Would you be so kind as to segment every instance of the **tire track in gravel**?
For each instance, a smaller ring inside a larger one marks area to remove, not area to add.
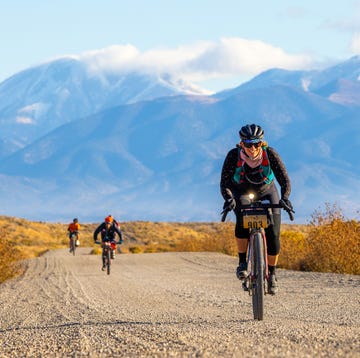
[[[105,357],[110,356],[160,356],[235,357],[239,356],[300,357],[343,357],[360,357],[360,276],[298,272],[279,270],[280,293],[273,297],[265,296],[265,319],[261,323],[252,320],[251,297],[241,290],[239,281],[235,278],[236,259],[216,253],[169,253],[157,254],[117,255],[110,276],[101,271],[101,257],[88,254],[91,248],[80,248],[74,258],[65,250],[52,251],[39,258],[27,262],[27,270],[23,276],[0,285],[0,357],[87,356]]]

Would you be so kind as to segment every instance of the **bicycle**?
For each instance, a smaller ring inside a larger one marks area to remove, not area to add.
[[[273,224],[272,213],[272,208],[282,208],[287,212],[291,221],[294,220],[292,208],[289,208],[282,204],[274,204],[266,203],[261,200],[254,201],[254,194],[249,193],[250,204],[242,205],[237,205],[237,208],[242,210],[243,222],[243,227],[249,229],[250,233],[247,254],[247,259],[248,275],[242,281],[242,287],[244,291],[248,291],[252,299],[253,315],[255,320],[263,320],[264,312],[264,295],[269,293],[269,286],[267,289],[269,274],[268,270],[267,253],[265,230],[269,225]],[[226,207],[222,213],[221,221],[224,222],[229,211]]]
[[[73,254],[75,257],[75,252],[76,250],[78,237],[76,232],[72,232],[70,235],[70,253],[74,253]]]
[[[96,240],[96,244],[102,245],[102,261],[103,265],[102,268],[103,272],[106,269],[107,274],[110,275],[111,262],[112,256],[112,252],[117,249],[116,248],[116,244],[120,244],[121,242],[120,241],[115,243],[115,242],[108,240],[110,239],[106,239],[101,242],[97,241]]]

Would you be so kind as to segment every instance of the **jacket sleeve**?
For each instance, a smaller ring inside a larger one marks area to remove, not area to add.
[[[97,237],[100,231],[102,230],[103,224],[100,224],[96,229],[94,232],[93,237],[94,241],[98,240],[97,239]]]
[[[229,198],[229,196],[226,192],[227,188],[233,191],[234,181],[233,183],[233,178],[235,173],[238,157],[238,148],[233,148],[233,149],[229,151],[224,161],[222,168],[220,184],[220,190],[221,194],[225,200]]]
[[[274,173],[274,175],[280,186],[281,190],[281,197],[284,199],[288,199],[290,195],[291,191],[291,186],[290,179],[287,172],[286,168],[280,156],[276,151],[276,150],[270,147],[268,147],[268,151],[267,149],[270,165]]]
[[[116,225],[114,225],[114,229],[117,233],[119,236],[120,240],[122,240],[122,232],[120,228]]]

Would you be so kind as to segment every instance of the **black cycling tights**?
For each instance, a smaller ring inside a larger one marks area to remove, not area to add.
[[[267,253],[270,255],[278,255],[280,251],[280,234],[281,216],[280,209],[273,209],[273,225],[271,225],[265,229],[267,245]],[[249,239],[249,230],[242,227],[243,221],[241,213],[235,208],[236,219],[235,234],[235,238],[245,239]],[[270,203],[277,204],[279,203],[279,195],[277,190],[275,186],[270,184],[267,190],[261,194],[261,198],[266,199],[270,201]],[[247,195],[242,195],[236,199],[237,203],[247,204],[249,203]]]

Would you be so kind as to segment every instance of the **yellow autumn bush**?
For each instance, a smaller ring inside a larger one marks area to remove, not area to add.
[[[1,267],[0,274],[0,283],[1,283],[10,278],[21,272],[22,269],[20,263],[24,257],[19,249],[16,248],[14,242],[8,239],[7,231],[3,227],[0,230],[0,269]]]
[[[311,271],[329,272],[355,274],[360,275],[360,225],[358,221],[345,219],[340,208],[335,205],[325,204],[325,211],[315,211],[312,217],[311,226],[311,230],[305,241],[306,248],[306,254],[304,260],[304,269]]]
[[[306,251],[305,244],[305,240],[306,236],[303,232],[295,231],[290,231],[289,230],[281,232],[281,250],[279,258],[278,266],[282,268],[290,269],[295,270],[301,270],[304,268],[305,252]]]

